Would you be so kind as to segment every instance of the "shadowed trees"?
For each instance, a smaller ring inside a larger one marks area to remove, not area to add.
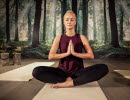
[[[34,24],[33,33],[32,46],[33,47],[37,47],[39,44],[39,32],[40,24],[41,14],[41,10],[42,0],[35,0],[36,4],[35,11],[35,15]]]
[[[83,16],[83,34],[88,37],[88,4],[89,0],[83,0],[82,4]]]
[[[31,4],[30,1],[31,0],[28,0],[28,4],[29,3],[30,3],[29,7],[27,15],[28,23],[28,32],[27,37],[28,35],[28,41],[31,42],[32,40],[32,33],[31,35],[32,31],[32,9],[34,2],[33,0],[31,2]]]
[[[77,0],[72,0],[72,8],[73,12],[77,15]]]
[[[104,42],[105,44],[108,40],[107,35],[107,24],[106,11],[106,0],[102,0],[104,1],[104,35],[105,39]]]
[[[9,15],[9,6],[10,0],[6,0],[6,39],[7,37],[6,42],[7,44],[10,40],[10,31],[9,24],[10,26]]]
[[[46,0],[44,0],[44,14],[43,27],[43,41],[45,41],[46,33]]]
[[[115,6],[115,0],[108,0],[109,6],[109,13],[110,19],[111,33],[111,45],[114,47],[119,47],[118,37],[117,24],[116,19]]]
[[[95,35],[97,35],[96,22],[96,15],[95,10],[96,0],[92,0],[93,13],[93,28],[94,40],[98,39],[97,38],[97,36]]]
[[[123,29],[123,25],[124,13],[121,7],[120,8],[120,36],[119,37],[122,42],[123,40],[124,34]]]
[[[54,0],[54,22],[53,33],[54,35],[52,36],[56,37],[56,10],[57,6],[56,3],[57,5],[57,0]]]
[[[61,20],[62,24],[61,22],[62,26],[62,35],[64,33],[65,29],[64,30],[63,17],[64,15],[67,10],[67,0],[59,0],[61,4]]]
[[[15,37],[14,41],[19,41],[18,28],[18,5],[19,7],[18,3],[19,5],[19,0],[15,0]]]
[[[73,11],[76,15],[77,17],[77,0],[72,0],[72,9]],[[77,25],[76,23],[76,27],[77,29]]]

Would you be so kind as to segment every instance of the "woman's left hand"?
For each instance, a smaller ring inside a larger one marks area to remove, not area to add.
[[[74,46],[72,42],[72,40],[70,40],[71,48],[71,54],[74,55],[75,51],[74,50]]]

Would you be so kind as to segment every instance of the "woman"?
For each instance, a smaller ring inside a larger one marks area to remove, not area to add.
[[[87,39],[84,35],[81,35],[75,32],[76,18],[76,16],[73,11],[67,11],[65,15],[64,16],[64,24],[66,31],[66,33],[61,35],[56,36],[56,37],[51,48],[49,55],[49,60],[56,59],[60,59],[59,64],[59,65],[57,68],[44,66],[40,66],[35,68],[32,73],[34,77],[35,78],[43,82],[48,83],[54,83],[52,87],[55,88],[60,88],[71,87],[75,86],[80,85],[94,81],[96,81],[100,79],[108,73],[108,70],[107,65],[103,64],[98,64],[84,68],[82,59],[94,59],[94,55]],[[58,48],[60,48],[61,53],[59,54],[56,53]],[[84,48],[86,52],[87,53],[82,53],[82,48]]]

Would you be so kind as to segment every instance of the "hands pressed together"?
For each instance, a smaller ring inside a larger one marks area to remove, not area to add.
[[[72,42],[72,40],[70,40],[69,43],[67,53],[68,55],[72,55],[70,54],[75,55],[73,54],[77,52],[74,51],[74,46]]]

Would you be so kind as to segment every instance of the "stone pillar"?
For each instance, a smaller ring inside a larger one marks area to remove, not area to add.
[[[1,53],[0,55],[1,61],[1,65],[4,66],[9,65],[9,53]]]
[[[14,53],[13,60],[13,64],[16,65],[21,65],[21,53]]]

